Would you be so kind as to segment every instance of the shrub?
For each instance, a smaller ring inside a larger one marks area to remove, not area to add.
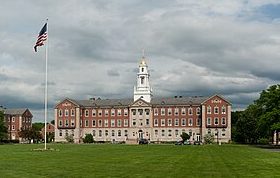
[[[69,136],[65,136],[66,141],[70,143],[74,143],[73,135],[67,135]]]
[[[260,138],[258,142],[258,143],[262,145],[266,145],[269,144],[269,140],[266,138]]]
[[[214,135],[213,135],[209,133],[205,135],[204,138],[205,144],[212,144],[214,141]]]
[[[84,139],[83,137],[83,142],[86,143],[93,143],[94,141],[92,134],[86,134]]]

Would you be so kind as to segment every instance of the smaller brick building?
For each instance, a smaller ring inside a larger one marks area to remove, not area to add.
[[[4,114],[5,116],[4,121],[8,130],[8,139],[13,140],[17,140],[21,141],[21,139],[19,136],[19,131],[22,129],[28,129],[32,127],[32,120],[33,116],[29,110],[30,109],[4,109]]]

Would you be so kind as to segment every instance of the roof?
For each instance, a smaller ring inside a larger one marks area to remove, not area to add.
[[[6,109],[4,110],[4,114],[13,115],[21,115],[25,113],[23,112],[25,112],[29,109],[23,108],[17,108],[15,109]]]
[[[153,105],[200,105],[204,101],[210,97],[195,96],[191,97],[179,96],[177,97],[164,97],[152,98],[151,102],[149,102]],[[72,102],[73,102],[78,105],[84,107],[117,107],[128,106],[132,104],[133,104],[134,100],[131,98],[127,99],[105,99],[85,100],[79,100],[67,99]]]

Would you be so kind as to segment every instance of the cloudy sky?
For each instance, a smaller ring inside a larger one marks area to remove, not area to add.
[[[123,0],[115,1],[93,0],[63,0],[59,1],[53,0],[46,1],[30,0],[0,0],[0,105],[9,108],[29,108],[34,116],[33,121],[44,121],[45,47],[39,47],[37,54],[33,50],[36,38],[46,19],[49,18],[49,46],[48,51],[49,85],[49,120],[53,120],[53,108],[56,103],[66,97],[77,99],[87,99],[91,97],[112,98],[133,98],[133,87],[136,83],[136,72],[141,55],[144,48],[151,75],[151,83],[155,96],[170,96],[181,95],[186,96],[201,95],[206,96],[219,93],[232,102],[234,109],[242,109],[259,97],[259,93],[270,85],[280,83],[280,0],[206,0],[202,1],[192,0],[146,0]]]

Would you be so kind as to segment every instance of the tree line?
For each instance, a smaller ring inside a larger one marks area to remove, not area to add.
[[[273,141],[274,133],[280,133],[280,83],[269,87],[268,89],[264,90],[260,93],[260,97],[251,104],[243,111],[238,111],[232,112],[232,140],[236,142],[242,143],[255,144],[266,144]],[[275,134],[277,135],[277,140],[279,140],[279,134]]]

